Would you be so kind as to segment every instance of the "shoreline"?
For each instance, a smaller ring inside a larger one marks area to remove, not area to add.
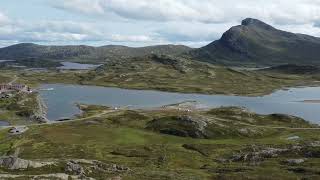
[[[36,96],[38,107],[36,111],[35,110],[33,117],[35,120],[40,122],[41,123],[45,123],[49,122],[49,121],[46,116],[47,114],[48,108],[41,96],[40,94],[37,94],[37,98]]]
[[[297,102],[304,103],[309,103],[316,104],[320,104],[320,100],[302,100],[304,101],[299,101]]]
[[[40,83],[36,86],[40,87],[44,85],[56,85],[77,86],[85,86],[92,87],[105,88],[109,88],[125,90],[135,90],[157,92],[172,93],[176,93],[190,95],[204,95],[215,96],[213,95],[221,96],[225,96],[246,97],[261,97],[270,95],[278,91],[288,91],[291,89],[296,89],[312,87],[320,87],[320,84],[301,85],[291,86],[284,86],[280,88],[274,89],[274,90],[262,93],[244,93],[246,94],[238,93],[232,93],[212,92],[214,93],[199,91],[185,91],[171,90],[167,90],[156,88],[148,87],[142,88],[144,87],[130,87],[118,85],[105,85],[93,84],[87,83],[89,84],[83,83],[85,84],[77,83],[65,83],[61,82],[53,83],[55,82],[51,83]]]

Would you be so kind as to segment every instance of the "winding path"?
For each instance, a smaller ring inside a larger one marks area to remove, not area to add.
[[[8,85],[11,85],[18,80],[18,78],[15,74],[14,76],[14,79],[9,82]]]

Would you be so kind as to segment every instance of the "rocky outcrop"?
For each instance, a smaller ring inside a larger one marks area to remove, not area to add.
[[[270,147],[264,148],[253,146],[248,149],[241,151],[243,152],[233,154],[229,160],[229,161],[236,162],[246,162],[251,165],[257,165],[259,164],[266,159],[271,158],[279,157],[281,155],[293,152],[297,153],[302,151],[303,147],[301,146],[292,146],[285,148],[278,148]]]
[[[5,156],[0,158],[0,166],[1,166],[8,169],[13,170],[17,170],[31,168],[39,168],[45,166],[52,165],[55,163],[53,162],[40,162],[28,160],[21,159],[17,157],[11,156]]]
[[[84,178],[77,176],[71,176],[67,174],[63,173],[54,173],[56,174],[51,174],[33,175],[23,175],[5,174],[0,174],[0,179],[42,179],[40,180],[45,179],[45,180],[49,179],[66,180],[80,180],[78,179],[85,180],[95,180],[94,178],[90,178],[88,177]]]
[[[48,121],[48,119],[43,115],[34,115],[30,117],[32,118],[31,119],[34,121],[41,123],[47,123]]]
[[[100,161],[95,160],[77,159],[72,159],[74,160],[70,160],[66,163],[65,172],[66,173],[71,175],[75,175],[85,179],[89,173],[95,172],[99,173],[103,173],[118,174],[127,173],[133,171],[129,168],[121,165],[113,164],[107,164]]]
[[[283,162],[289,165],[297,165],[301,164],[305,162],[305,159],[288,159],[285,161]]]
[[[78,163],[74,161],[71,161],[67,162],[66,168],[65,170],[68,174],[83,175],[85,174],[84,168]]]
[[[42,98],[38,95],[37,98],[37,104],[38,104],[36,109],[34,110],[33,115],[29,118],[32,119],[34,121],[41,123],[47,123],[49,121],[46,116],[47,114],[47,107]]]
[[[222,158],[216,159],[218,163],[241,162],[245,162],[251,165],[259,165],[263,161],[269,158],[281,158],[279,159],[290,157],[295,157],[290,159],[281,160],[281,163],[292,166],[298,165],[302,164],[308,160],[308,158],[320,158],[320,141],[315,141],[313,142],[309,142],[295,145],[291,145],[284,147],[263,147],[254,145],[241,150],[241,151],[234,153],[227,158]]]
[[[99,161],[94,161],[92,166],[91,167],[92,169],[108,173],[125,173],[133,171],[129,168],[121,165],[113,164],[109,164],[103,163]]]
[[[172,135],[185,137],[200,138],[205,138],[207,137],[206,128],[208,125],[207,121],[205,119],[192,117],[190,116],[176,116],[172,117],[165,117],[157,119],[155,119],[147,124],[147,129],[150,129],[164,134],[168,134]]]
[[[270,148],[269,148],[267,148],[260,151],[256,151],[245,153],[235,154],[231,159],[231,161],[236,161],[234,162],[241,161],[245,162],[256,163],[262,161],[267,158],[270,158],[277,157],[279,154],[284,153],[289,151],[289,149]]]
[[[25,126],[18,126],[10,128],[8,132],[12,135],[17,135],[22,134],[28,130],[29,128]]]

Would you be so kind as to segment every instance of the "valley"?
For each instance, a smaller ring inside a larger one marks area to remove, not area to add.
[[[317,50],[320,46],[319,38],[279,30],[261,21],[249,18],[242,21],[241,25],[233,27],[219,39],[202,48],[191,48],[179,45],[165,45],[134,48],[114,45],[97,47],[85,46],[46,46],[27,43],[18,44],[0,49],[0,78],[0,82],[7,91],[1,92],[0,105],[0,179],[108,179],[112,180],[131,179],[279,179],[320,179],[320,130],[318,113],[319,101],[320,70]],[[12,88],[20,85],[27,88]]]

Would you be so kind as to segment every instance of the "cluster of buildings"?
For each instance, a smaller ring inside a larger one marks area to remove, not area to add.
[[[23,84],[0,84],[0,94],[3,95],[4,95],[10,92],[17,91],[22,92],[20,91],[27,92],[31,92],[30,88],[27,86]]]

